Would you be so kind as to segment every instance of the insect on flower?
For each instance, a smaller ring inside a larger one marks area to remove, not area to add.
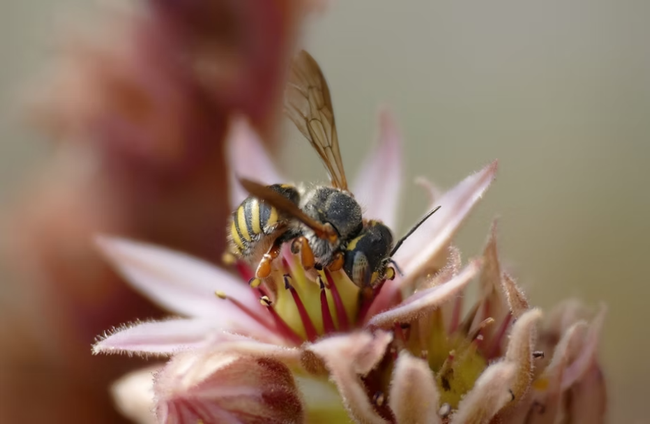
[[[240,183],[251,195],[242,202],[232,215],[229,230],[230,252],[257,267],[251,285],[258,285],[271,274],[273,261],[280,256],[281,248],[285,242],[292,241],[292,252],[299,255],[305,270],[328,268],[331,272],[343,269],[353,283],[362,288],[373,287],[381,281],[394,279],[397,264],[391,259],[404,240],[439,208],[433,209],[395,244],[391,230],[380,221],[363,219],[361,207],[349,190],[341,156],[331,97],[328,86],[319,65],[309,53],[301,51],[293,62],[285,97],[285,112],[318,153],[328,172],[331,186],[320,185],[306,191],[287,184],[262,185],[251,180],[240,178]]]

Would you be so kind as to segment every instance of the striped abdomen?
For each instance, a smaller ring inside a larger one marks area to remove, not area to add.
[[[275,234],[285,228],[288,218],[274,207],[251,196],[245,199],[235,211],[231,218],[231,224],[229,229],[232,252],[243,257],[257,256],[256,252],[260,248],[268,246],[279,234]],[[275,184],[270,187],[298,205],[300,195],[294,186]]]

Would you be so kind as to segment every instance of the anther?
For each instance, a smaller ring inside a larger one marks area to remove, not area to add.
[[[515,395],[513,391],[511,390],[513,389],[508,389],[509,392],[511,396],[511,401],[514,401],[515,399]]]
[[[286,291],[287,290],[292,289],[292,284],[291,286],[290,280],[291,278],[289,274],[285,274],[283,277],[283,279]]]
[[[227,299],[227,296],[225,292],[221,291],[216,291],[215,294],[219,298],[224,300]]]
[[[323,269],[323,268],[322,264],[318,263],[315,263],[312,267],[318,271],[322,271]]]
[[[250,287],[254,288],[258,288],[261,285],[262,281],[261,279],[254,277],[250,279],[248,283]]]
[[[534,351],[532,354],[532,356],[536,359],[544,358],[545,356],[544,351]]]
[[[260,302],[262,306],[270,307],[272,304],[272,303],[269,297],[265,295],[261,297],[260,298]]]
[[[372,402],[376,405],[380,407],[383,406],[383,405],[385,401],[385,395],[380,391],[379,391],[375,393],[372,398]]]

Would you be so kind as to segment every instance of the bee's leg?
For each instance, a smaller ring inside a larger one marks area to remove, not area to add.
[[[312,250],[306,238],[304,237],[297,237],[293,242],[291,247],[292,253],[296,254],[300,254],[301,263],[304,269],[307,270],[314,268],[315,264],[315,258]]]
[[[284,241],[281,237],[277,237],[274,241],[270,248],[263,256],[256,270],[255,277],[259,279],[264,279],[270,276],[272,269],[272,262],[279,256],[281,251],[281,247]]]
[[[343,253],[339,251],[334,254],[333,257],[332,261],[328,268],[331,272],[335,272],[338,271],[343,268],[344,262],[344,257]]]

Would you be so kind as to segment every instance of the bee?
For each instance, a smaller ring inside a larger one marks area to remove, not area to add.
[[[292,201],[271,188],[247,179],[239,179],[242,186],[254,197],[284,213],[291,225],[298,223],[300,230],[293,230],[275,240],[286,241],[293,236],[292,251],[300,256],[303,265],[306,269],[327,267],[332,271],[343,269],[353,283],[362,288],[374,287],[379,281],[395,278],[395,269],[389,265],[393,262],[391,258],[402,243],[433,211],[421,221],[395,245],[391,230],[380,221],[363,219],[361,207],[349,190],[341,156],[329,87],[318,64],[307,52],[301,51],[293,62],[285,95],[285,112],[319,155],[328,173],[331,186],[318,186],[303,194],[299,202]]]

